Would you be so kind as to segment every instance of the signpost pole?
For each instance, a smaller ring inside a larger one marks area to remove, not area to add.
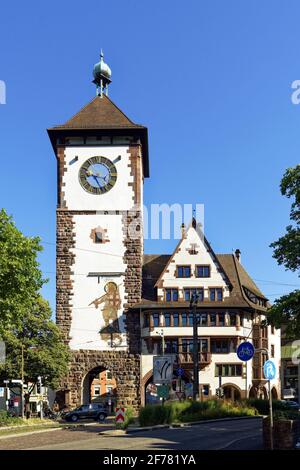
[[[198,328],[197,309],[196,311],[198,301],[198,297],[195,293],[191,296],[190,307],[190,312],[192,313],[193,323],[193,373],[194,377],[193,386],[193,400],[197,401],[199,390],[199,365],[198,342]]]
[[[269,405],[270,423],[270,449],[273,450],[273,416],[272,401],[271,386],[271,382],[269,379],[268,383],[269,401]]]
[[[248,375],[247,377],[248,371],[247,363],[245,360],[245,397],[247,400],[248,396]]]
[[[267,357],[267,360],[264,365],[264,375],[268,382],[269,405],[269,419],[270,427],[269,425],[270,435],[270,448],[272,451],[274,447],[273,438],[273,416],[272,401],[271,384],[271,380],[275,378],[276,372],[275,366],[273,361],[269,359],[269,353],[267,349],[265,348],[261,348],[256,351],[264,351]]]

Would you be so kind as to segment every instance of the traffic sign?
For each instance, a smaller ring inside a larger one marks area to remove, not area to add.
[[[189,397],[193,396],[193,383],[186,383],[184,387],[185,391],[186,398],[187,397]]]
[[[220,387],[216,389],[216,396],[219,398],[223,398],[224,396],[224,391],[222,387]]]
[[[272,380],[275,378],[276,374],[276,368],[275,363],[271,360],[267,360],[264,365],[264,375],[267,380]]]
[[[161,385],[157,387],[157,395],[161,398],[167,399],[169,396],[169,389],[168,385]]]
[[[180,377],[182,377],[184,374],[184,372],[183,368],[179,367],[178,367],[176,371],[176,374]]]
[[[237,355],[240,360],[245,361],[249,361],[253,357],[255,350],[253,344],[249,342],[245,341],[238,346],[237,351]]]
[[[173,373],[173,357],[171,356],[154,356],[153,359],[153,383],[158,384],[170,383],[172,381]]]
[[[116,408],[116,423],[123,423],[125,419],[125,408],[123,407],[118,407],[120,408]]]
[[[182,391],[178,391],[177,390],[176,395],[180,401],[184,396],[186,394]]]

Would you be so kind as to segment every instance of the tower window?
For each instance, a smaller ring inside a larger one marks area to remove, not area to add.
[[[99,226],[91,230],[90,237],[94,243],[99,244],[103,244],[109,242],[109,240],[107,236],[107,230],[102,228],[102,227]]]
[[[95,243],[103,243],[103,232],[98,232],[100,231],[96,232],[95,233]]]

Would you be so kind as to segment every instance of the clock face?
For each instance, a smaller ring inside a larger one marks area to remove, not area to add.
[[[110,160],[105,157],[101,156],[95,156],[88,159],[81,167],[79,171],[79,179],[80,183],[85,190],[90,193],[95,195],[107,193],[115,184],[117,179],[117,171],[115,166]]]

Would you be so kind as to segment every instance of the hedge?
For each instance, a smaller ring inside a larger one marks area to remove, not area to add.
[[[191,422],[200,420],[215,419],[230,417],[251,416],[258,414],[255,408],[242,403],[235,403],[218,400],[209,400],[202,402],[195,402],[191,401],[179,402],[170,402],[163,405],[147,405],[140,410],[139,417],[140,426],[150,426],[160,424],[171,424],[177,422]]]

